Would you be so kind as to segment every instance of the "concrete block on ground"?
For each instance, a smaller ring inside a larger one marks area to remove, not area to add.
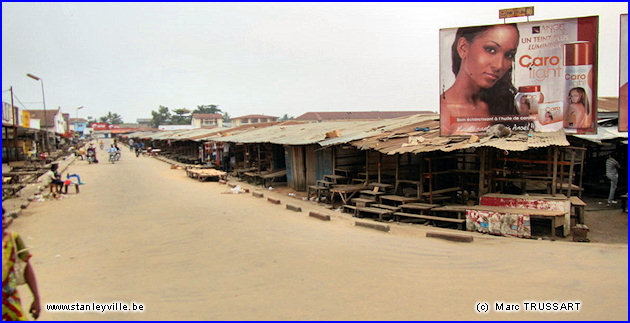
[[[381,231],[385,232],[389,232],[390,230],[390,226],[388,225],[376,224],[364,222],[361,222],[355,221],[355,226],[357,226],[364,227]]]
[[[219,180],[219,182],[218,180],[219,184],[227,184],[227,181],[223,180]]]
[[[279,204],[281,203],[280,200],[272,198],[269,198],[268,196],[267,200],[272,203],[275,204]]]
[[[286,209],[291,210],[296,212],[300,212],[303,210],[300,207],[288,204],[286,204]]]
[[[312,217],[325,221],[330,221],[331,219],[330,215],[325,215],[320,213],[314,212],[310,211],[312,212],[309,212],[309,216]]]
[[[232,183],[228,183],[227,185],[232,188],[236,187],[236,184]]]
[[[474,237],[467,235],[453,234],[449,233],[435,232],[426,232],[426,237],[438,238],[457,242],[472,242]]]
[[[259,198],[263,198],[264,196],[264,194],[256,192],[252,192],[252,195],[255,197]]]

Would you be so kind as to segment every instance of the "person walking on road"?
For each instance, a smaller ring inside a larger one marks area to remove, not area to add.
[[[612,153],[606,161],[606,177],[611,181],[610,185],[610,189],[608,199],[608,204],[615,204],[618,202],[614,198],[617,186],[618,178],[618,169],[621,168],[620,164],[614,159]]]
[[[2,212],[2,255],[3,259],[2,266],[2,321],[9,321],[27,320],[26,316],[21,307],[21,302],[17,288],[18,284],[18,274],[23,274],[25,283],[28,285],[33,295],[33,301],[29,310],[34,319],[38,318],[41,310],[40,299],[38,288],[34,271],[30,261],[31,256],[20,236],[16,233],[8,231],[8,220],[5,216],[5,210],[3,207]],[[27,264],[22,272],[17,270],[18,257]]]

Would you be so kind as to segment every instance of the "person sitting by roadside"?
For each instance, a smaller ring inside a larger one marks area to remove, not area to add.
[[[54,196],[55,196],[62,191],[62,187],[64,186],[64,182],[61,180],[61,176],[58,172],[58,164],[54,162],[51,166],[50,170],[45,173],[45,178],[49,180],[50,182],[50,193]]]

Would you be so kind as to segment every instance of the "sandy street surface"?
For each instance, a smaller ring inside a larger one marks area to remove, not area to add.
[[[213,182],[200,182],[187,178],[183,170],[172,170],[167,163],[148,157],[136,158],[124,147],[121,161],[114,165],[108,163],[104,152],[99,151],[100,164],[91,165],[77,159],[67,171],[78,174],[85,183],[77,196],[72,189],[66,198],[32,203],[10,227],[20,233],[31,250],[42,299],[41,320],[628,320],[628,248],[626,243],[583,243],[498,237],[418,225],[389,223],[393,230],[389,233],[354,226],[354,218],[283,194],[264,191],[264,200],[248,194],[227,194],[229,187]],[[113,312],[99,313],[46,311],[45,306],[51,303],[110,303],[115,301],[142,303],[146,309],[142,312]],[[523,301],[581,302],[580,312],[524,312]],[[497,301],[521,304],[520,312],[476,314],[475,303],[487,302],[492,308]],[[429,230],[474,235],[473,243],[458,243],[424,237]],[[332,222],[324,222],[307,216],[310,209],[333,215]],[[27,287],[21,287],[24,308],[31,304]],[[284,208],[287,202],[302,206],[302,213],[297,213]],[[269,203],[265,198],[274,194],[281,198],[282,206]]]

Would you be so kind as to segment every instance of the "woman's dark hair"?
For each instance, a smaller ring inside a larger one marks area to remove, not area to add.
[[[491,115],[511,115],[518,114],[514,100],[517,90],[511,82],[512,74],[512,67],[491,88],[481,90],[479,97],[481,100],[488,104],[489,111]],[[460,69],[462,60],[458,53],[457,46],[458,40],[463,37],[471,44],[475,37],[489,29],[500,25],[486,25],[484,26],[462,27],[457,30],[455,39],[452,45],[451,51],[452,57],[452,70],[456,77]],[[509,26],[513,26],[520,38],[520,34],[516,24],[506,24]]]
[[[589,105],[590,100],[588,99],[586,91],[581,87],[573,87],[569,92],[568,99],[569,97],[569,103],[571,103],[570,97],[570,93],[575,90],[576,91],[581,95],[580,103],[586,108],[586,114],[589,115],[591,114],[590,109],[590,103]]]

